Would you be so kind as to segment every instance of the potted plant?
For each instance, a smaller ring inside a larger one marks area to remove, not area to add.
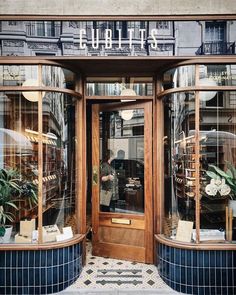
[[[0,235],[1,241],[5,243],[9,242],[12,230],[12,226],[7,226],[6,223],[9,222],[13,222],[14,220],[14,215],[10,210],[10,208],[13,208],[17,210],[17,207],[13,198],[13,194],[14,188],[9,184],[6,183],[2,184],[1,182],[0,187]]]
[[[6,229],[9,227],[5,224],[8,222],[14,222],[16,217],[13,211],[21,209],[26,210],[30,210],[37,205],[38,201],[37,196],[37,189],[36,185],[29,181],[24,179],[17,169],[9,168],[2,168],[0,171],[0,237],[3,237],[6,233]],[[6,242],[7,238],[2,241]],[[12,231],[12,226],[11,228],[9,231]],[[22,216],[19,216],[20,220]],[[23,201],[23,206],[21,205]]]
[[[215,189],[221,193],[221,189],[223,191],[222,195],[228,195],[229,197],[229,207],[233,209],[233,216],[236,216],[236,169],[231,163],[227,162],[226,161],[227,166],[227,170],[225,171],[214,165],[209,165],[210,170],[206,171],[206,173],[209,177],[215,181],[215,183],[216,187],[218,182],[218,188],[220,189]],[[228,185],[228,190],[227,188]]]

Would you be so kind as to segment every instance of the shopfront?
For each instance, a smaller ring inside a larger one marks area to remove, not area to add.
[[[2,21],[0,38],[2,42],[0,64],[0,238],[0,293],[13,294],[38,294],[58,292],[73,283],[79,276],[86,258],[86,235],[92,231],[92,246],[94,255],[156,264],[163,280],[175,290],[192,294],[227,294],[235,294],[236,260],[235,244],[236,236],[235,213],[233,207],[236,191],[236,146],[236,80],[235,37],[236,20],[210,21],[206,20],[196,21],[145,21]],[[194,30],[194,38],[189,38]]]

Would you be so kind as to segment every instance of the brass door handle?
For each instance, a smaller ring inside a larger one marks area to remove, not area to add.
[[[93,185],[97,185],[98,183],[98,166],[94,165],[93,168],[93,172],[92,181]]]

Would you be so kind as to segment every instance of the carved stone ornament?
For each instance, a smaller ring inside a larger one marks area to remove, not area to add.
[[[43,42],[45,43],[38,43],[34,42],[32,43],[28,43],[28,48],[33,49],[40,49],[53,50],[57,50],[58,48],[57,44],[47,43]]]
[[[23,41],[13,40],[3,40],[3,46],[8,47],[22,47],[24,46],[24,42]]]

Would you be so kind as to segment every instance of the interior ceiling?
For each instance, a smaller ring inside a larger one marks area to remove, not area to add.
[[[89,56],[89,57],[78,58],[74,57],[65,57],[57,58],[56,61],[65,66],[70,67],[73,71],[82,73],[87,76],[102,75],[122,75],[126,74],[145,75],[150,75],[157,74],[161,70],[182,61],[186,60],[186,58],[166,57],[167,58],[145,57],[107,57],[93,57]],[[56,59],[51,59],[54,61]]]

